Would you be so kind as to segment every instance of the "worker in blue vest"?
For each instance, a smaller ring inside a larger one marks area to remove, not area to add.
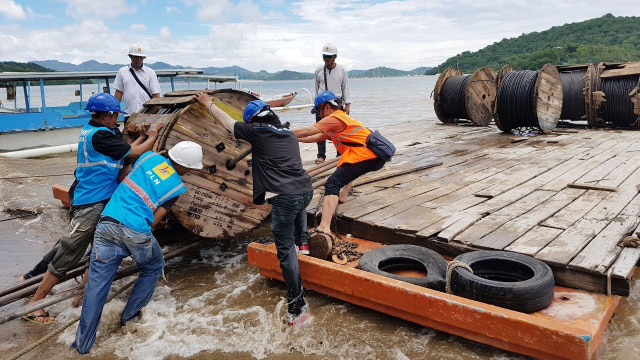
[[[70,222],[51,261],[41,283],[29,303],[31,303],[44,298],[68,271],[75,267],[87,250],[94,237],[94,231],[102,210],[121,180],[129,172],[130,166],[125,165],[125,160],[132,162],[143,153],[151,149],[157,138],[158,130],[162,127],[162,123],[154,124],[147,133],[143,126],[138,129],[141,136],[129,143],[121,138],[121,133],[117,125],[119,114],[126,114],[121,110],[119,101],[112,95],[107,93],[100,93],[90,96],[85,109],[91,112],[91,120],[80,131],[77,155],[77,167],[75,173],[75,180],[69,191],[70,203]],[[21,317],[25,320],[40,324],[50,324],[56,321],[43,308]]]
[[[120,183],[102,213],[95,232],[94,243],[89,266],[89,278],[85,291],[81,314],[75,340],[70,347],[82,354],[88,353],[94,344],[103,308],[115,275],[124,257],[132,256],[136,263],[140,273],[121,317],[121,325],[136,317],[152,296],[164,265],[163,253],[151,231],[153,226],[161,221],[178,197],[187,190],[180,177],[193,169],[202,169],[202,146],[190,141],[182,141],[168,151],[168,159],[161,155],[153,152],[147,152],[141,155],[126,178]]]

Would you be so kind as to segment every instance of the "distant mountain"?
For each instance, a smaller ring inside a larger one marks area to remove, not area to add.
[[[290,80],[313,79],[315,73],[305,72],[300,72],[285,70],[274,73],[270,73],[264,70],[257,72],[253,72],[238,66],[232,66],[230,67],[210,67],[202,68],[204,74],[210,75],[231,76],[238,76],[239,79],[254,80]],[[101,63],[93,60],[84,62],[78,65],[62,62],[55,60],[47,60],[43,61],[34,61],[28,64],[35,64],[56,71],[115,71],[126,64],[113,64]],[[401,76],[424,74],[428,67],[422,67],[409,71],[398,70],[384,67],[367,70],[353,70],[349,71],[349,76],[354,78],[361,77],[377,77],[382,76],[386,77]],[[194,68],[192,67],[178,66],[160,62],[152,63],[146,64],[153,69],[177,69]]]

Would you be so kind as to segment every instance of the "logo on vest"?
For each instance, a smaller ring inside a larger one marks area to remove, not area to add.
[[[151,170],[154,172],[146,172],[150,175],[150,178],[154,183],[159,184],[158,180],[154,179],[155,175],[157,175],[161,180],[165,180],[166,179],[175,173],[175,170],[171,167],[170,167],[166,161],[156,166]]]

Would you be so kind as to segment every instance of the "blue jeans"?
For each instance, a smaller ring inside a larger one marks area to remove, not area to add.
[[[85,287],[81,316],[75,340],[70,347],[82,354],[88,353],[95,342],[97,328],[99,324],[103,308],[115,275],[123,258],[131,255],[136,263],[140,273],[121,316],[121,324],[135,317],[138,313],[149,301],[152,296],[164,265],[163,255],[159,245],[151,233],[141,233],[133,230],[122,224],[108,221],[101,221],[96,228],[94,243],[90,261],[88,282]]]
[[[277,253],[287,292],[288,312],[297,315],[300,313],[301,309],[306,303],[303,296],[304,291],[300,274],[296,251],[294,245],[294,240],[304,238],[308,240],[309,235],[307,231],[307,218],[306,209],[310,202],[313,195],[313,190],[305,194],[289,194],[279,195],[269,200],[272,205],[271,220],[271,228],[274,236]]]

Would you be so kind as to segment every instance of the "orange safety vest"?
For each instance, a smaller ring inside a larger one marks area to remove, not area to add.
[[[345,163],[356,163],[378,157],[373,152],[366,147],[366,140],[371,132],[359,122],[348,116],[343,110],[338,110],[329,115],[342,121],[347,126],[341,133],[335,133],[329,130],[327,134],[331,139],[341,156],[337,165],[338,167]],[[360,144],[363,146],[350,146],[343,144],[343,142]]]

